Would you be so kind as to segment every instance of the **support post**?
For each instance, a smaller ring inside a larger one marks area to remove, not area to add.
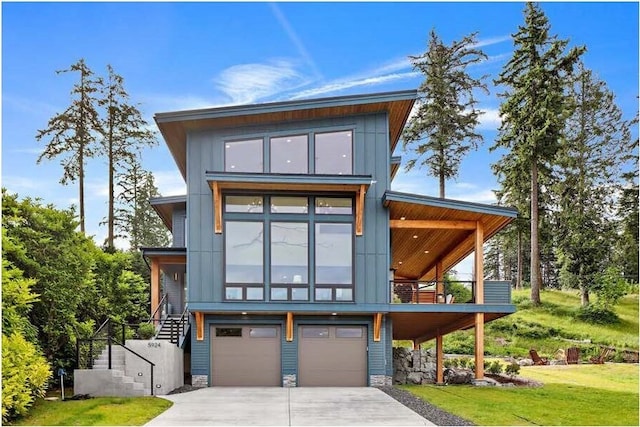
[[[357,192],[356,209],[356,224],[355,228],[356,228],[355,232],[356,236],[363,236],[363,221],[365,202],[366,186],[361,184],[359,191]]]
[[[195,312],[196,328],[196,340],[199,341],[203,341],[204,339],[204,313],[200,312]]]
[[[415,350],[419,350],[420,348],[420,344],[418,340],[414,340],[412,341],[413,347],[414,352]]]
[[[475,379],[484,379],[484,313],[476,313],[475,316]]]
[[[160,297],[160,275],[161,275],[159,259],[155,257],[151,259],[151,290],[150,294],[151,298],[151,314],[155,313],[153,320],[154,326],[156,326],[159,319],[160,314],[161,316],[160,310],[157,309],[159,305]]]
[[[378,343],[381,339],[381,330],[383,313],[377,313],[375,314],[374,315],[374,328],[373,341]]]
[[[483,226],[481,222],[477,221],[475,236],[475,304],[484,304],[484,283],[483,260],[483,243],[484,237]]]
[[[444,367],[443,360],[444,362],[443,341],[443,337],[440,333],[438,330],[438,334],[436,337],[436,384],[444,384]]]
[[[218,182],[214,181],[212,184],[213,199],[212,197],[213,204],[214,218],[214,231],[217,235],[222,233],[222,195],[220,187]]]
[[[286,319],[286,341],[288,342],[292,342],[293,340],[293,313],[291,312],[287,312]]]
[[[446,301],[444,293],[445,292],[444,287],[444,274],[442,261],[438,261],[436,264],[436,303],[441,303]]]

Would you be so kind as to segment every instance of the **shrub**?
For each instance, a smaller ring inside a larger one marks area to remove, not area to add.
[[[444,340],[444,352],[450,354],[473,354],[475,350],[474,337],[468,333],[462,332],[455,332],[449,335],[448,335],[446,340]]]
[[[471,361],[471,359],[464,357],[459,359],[459,364],[460,368],[467,368],[467,367]]]
[[[503,371],[502,364],[497,360],[495,360],[489,364],[488,369],[487,369],[489,373],[494,374],[499,374]]]
[[[461,283],[453,281],[446,281],[445,287],[446,289],[446,294],[450,294],[455,297],[455,303],[462,303],[470,301],[472,298],[472,294],[471,290],[466,287]]]
[[[155,327],[153,324],[149,323],[141,323],[138,329],[138,335],[140,339],[146,340],[150,339],[154,337],[156,332]]]
[[[51,376],[51,369],[46,360],[32,343],[26,341],[20,333],[15,332],[8,337],[3,334],[2,339],[2,419],[3,423],[16,417],[26,414],[36,397],[43,397],[46,390],[47,383]]]
[[[620,320],[617,314],[612,310],[599,305],[592,304],[580,308],[577,313],[577,318],[585,322],[595,324],[601,324],[605,325],[618,323]]]
[[[510,376],[512,377],[518,375],[520,371],[520,366],[517,362],[512,362],[506,366],[505,369],[505,373]]]

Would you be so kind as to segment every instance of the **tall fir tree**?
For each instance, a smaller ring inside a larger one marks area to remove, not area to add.
[[[111,66],[107,65],[108,74],[102,86],[102,97],[98,103],[105,111],[103,123],[103,131],[102,148],[107,157],[108,169],[108,203],[106,248],[110,250],[114,249],[115,225],[115,182],[117,170],[123,167],[127,163],[135,160],[143,146],[152,146],[158,143],[153,134],[148,128],[148,123],[142,118],[142,114],[135,105],[130,104],[129,96],[124,87],[124,79],[114,71]]]
[[[79,189],[79,223],[81,232],[85,232],[84,171],[86,159],[94,156],[96,152],[95,146],[96,136],[102,132],[97,105],[97,96],[102,80],[94,75],[82,58],[68,69],[57,71],[59,73],[77,72],[80,76],[79,80],[73,87],[71,92],[72,98],[72,103],[64,112],[57,114],[49,120],[46,128],[38,131],[36,135],[38,141],[50,136],[50,138],[42,154],[36,159],[38,164],[44,159],[52,159],[62,155],[61,164],[63,168],[63,175],[60,182],[64,185],[78,181]]]
[[[530,183],[530,204],[529,208],[531,252],[530,280],[531,284],[531,300],[534,305],[540,304],[541,273],[540,269],[539,216],[540,177],[550,174],[552,162],[559,148],[565,119],[570,113],[564,90],[564,80],[584,50],[582,46],[565,53],[569,40],[560,40],[549,34],[550,23],[538,4],[528,2],[525,7],[525,23],[513,36],[515,47],[514,53],[494,83],[506,87],[505,91],[498,95],[505,100],[500,107],[502,122],[497,140],[492,149],[503,148],[509,152],[498,162],[496,169],[502,178],[511,175],[513,179]]]
[[[410,56],[413,67],[424,75],[424,80],[419,89],[418,109],[415,115],[411,117],[403,133],[403,148],[411,150],[415,156],[407,162],[406,169],[410,170],[417,166],[427,166],[429,175],[439,178],[439,193],[441,198],[445,197],[445,180],[457,177],[462,159],[467,152],[483,141],[482,135],[475,131],[482,112],[476,108],[477,102],[473,91],[482,90],[488,93],[483,77],[473,78],[466,69],[471,65],[482,61],[488,57],[477,47],[476,32],[446,46],[433,29],[431,30],[427,52],[419,56]]]
[[[620,193],[621,163],[620,148],[629,146],[630,134],[627,122],[623,119],[622,112],[615,102],[615,97],[604,81],[600,80],[580,62],[576,71],[568,80],[568,93],[574,105],[573,114],[566,120],[562,150],[558,152],[559,178],[557,185],[559,204],[558,251],[561,262],[561,276],[564,286],[580,289],[582,306],[588,306],[590,292],[597,283],[598,276],[612,261],[610,254],[614,253],[615,207]]]
[[[148,200],[161,196],[155,184],[153,175],[149,172],[142,169],[137,159],[125,163],[125,167],[118,175],[118,186],[122,189],[117,198],[120,206],[116,209],[115,226],[119,233],[119,237],[127,238],[133,251],[140,247],[163,247],[168,245],[170,241],[166,227],[151,206]]]

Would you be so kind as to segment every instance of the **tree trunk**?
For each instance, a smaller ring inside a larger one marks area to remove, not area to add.
[[[539,218],[538,211],[538,177],[537,160],[535,156],[533,157],[531,167],[531,224],[531,261],[530,267],[531,296],[531,302],[535,305],[540,305],[540,283],[539,279],[540,275],[539,242],[538,227]]]
[[[84,194],[84,146],[80,146],[78,155],[79,167],[78,178],[79,184],[79,212],[80,226],[80,230],[84,235],[85,231],[85,217]]]
[[[585,307],[589,305],[590,304],[589,297],[589,292],[588,287],[582,286],[581,289],[581,303],[582,307]]]
[[[440,198],[444,199],[445,197],[445,178],[443,173],[440,173],[439,178],[439,188]]]
[[[114,170],[113,147],[113,124],[110,118],[109,123],[108,150],[108,191],[109,195],[108,210],[108,226],[107,247],[112,250],[114,246]],[[110,116],[114,112],[109,111]]]
[[[517,251],[517,265],[516,288],[518,290],[522,289],[523,267],[523,263],[522,232],[518,226],[518,230]]]

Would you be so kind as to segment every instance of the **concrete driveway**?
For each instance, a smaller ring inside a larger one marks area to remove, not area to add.
[[[356,425],[395,425],[412,426],[435,425],[376,388],[285,388],[263,387],[211,387],[184,393],[160,397],[174,402],[173,406],[145,425],[150,426],[219,425],[235,425],[246,426],[255,425],[284,426],[341,425],[345,426]]]

